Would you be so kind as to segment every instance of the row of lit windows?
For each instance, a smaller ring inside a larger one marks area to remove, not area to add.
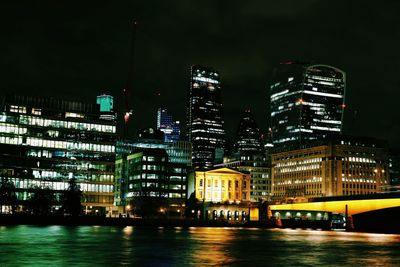
[[[144,195],[151,197],[167,197],[166,195],[162,194],[159,192],[150,191],[146,191],[145,193],[139,191],[135,191],[133,192],[129,192],[126,194],[126,198],[130,198],[139,196]]]
[[[214,187],[222,187],[222,188],[226,187],[226,181],[224,180],[214,180]],[[207,181],[207,187],[211,187],[212,183],[212,180],[210,179],[206,179]],[[228,188],[231,188],[233,183],[232,182],[231,180],[228,180],[227,183]],[[236,179],[234,184],[235,188],[238,188],[239,186],[239,181],[237,180]],[[203,187],[203,179],[199,179],[199,187]],[[246,181],[244,181],[244,187],[246,187]]]
[[[343,177],[342,180],[344,182],[365,183],[375,183],[373,184],[377,183],[377,181],[372,179],[355,178],[351,178]],[[387,183],[387,181],[384,182]]]
[[[27,145],[39,147],[52,148],[56,148],[74,150],[86,150],[102,152],[106,152],[115,153],[115,145],[103,145],[90,143],[86,143],[62,141],[47,140],[43,139],[28,137],[24,140],[24,137],[14,137],[0,136],[0,143],[6,144],[19,145]]]
[[[313,178],[298,180],[286,180],[281,182],[279,181],[275,183],[274,182],[274,186],[285,185],[297,184],[312,183],[318,183],[322,182],[322,177],[313,177]]]
[[[291,167],[276,169],[275,168],[275,172],[286,173],[294,172],[303,171],[311,170],[320,169],[320,164],[312,164],[308,165],[302,166]]]
[[[10,112],[23,113],[25,114],[27,112],[27,108],[23,106],[11,105],[10,106]]]
[[[20,124],[27,125],[34,125],[44,127],[65,128],[82,130],[102,132],[112,133],[116,133],[116,125],[108,125],[88,123],[82,122],[62,121],[58,120],[46,119],[39,117],[20,115]]]
[[[347,157],[343,160],[351,162],[369,163],[376,163],[376,161],[375,160],[370,158],[356,157]]]
[[[278,163],[277,162],[276,167],[297,166],[296,165],[304,164],[320,162],[322,161],[322,158],[318,157],[320,158],[313,158],[297,161],[291,161],[282,163]]]
[[[67,190],[69,186],[69,182],[49,181],[45,181],[33,179],[8,178],[12,181],[17,189],[30,189],[36,186],[43,188],[46,187],[50,188],[52,190]],[[79,184],[80,189],[84,192],[92,192],[109,193],[113,192],[113,185],[96,184],[80,183]]]
[[[79,180],[83,179],[86,180],[91,180],[99,182],[113,182],[114,176],[114,175],[107,174],[103,174],[99,175],[98,174],[80,173],[75,173],[75,174],[71,172],[67,173],[65,172],[63,173],[55,171],[41,170],[34,170],[33,169],[32,174],[34,178],[47,179],[60,179],[58,180],[69,178],[69,179],[74,178],[78,179]]]
[[[25,127],[20,127],[16,125],[4,123],[0,123],[0,133],[4,133],[21,134],[26,134],[27,132],[27,128]]]

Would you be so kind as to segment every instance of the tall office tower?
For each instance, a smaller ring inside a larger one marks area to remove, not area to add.
[[[187,130],[188,140],[193,144],[193,164],[196,169],[209,169],[217,162],[222,162],[224,147],[225,149],[225,137],[224,122],[222,114],[221,89],[219,73],[209,68],[198,66],[192,66],[190,75],[190,84],[188,96],[187,115]]]
[[[343,113],[345,105],[345,93],[346,75],[342,70],[328,65],[301,63],[295,62],[286,62],[279,65],[274,71],[272,83],[270,87],[271,125],[274,142],[274,145],[281,146],[285,144],[302,142],[308,140],[318,139],[330,135],[336,135],[340,134],[342,129]]]
[[[167,142],[174,142],[179,141],[180,137],[180,122],[178,121],[173,121],[172,117],[173,116],[168,113],[167,109],[158,108],[157,113],[157,129],[162,131],[164,134],[164,141]]]
[[[61,99],[10,95],[5,98],[0,109],[0,180],[7,180],[13,183],[16,189],[17,203],[20,208],[26,205],[33,193],[33,187],[42,187],[49,188],[55,195],[56,199],[60,199],[62,192],[68,188],[68,183],[71,178],[75,178],[83,193],[82,203],[87,213],[103,213],[110,212],[114,202],[113,195],[115,156],[116,122],[100,119],[101,113],[97,104],[65,100]],[[57,206],[61,203],[53,203]]]
[[[96,103],[100,106],[100,117],[101,119],[115,121],[116,119],[116,115],[113,109],[113,96],[105,94],[103,94],[98,96],[97,95],[97,99]]]
[[[259,155],[263,154],[263,148],[261,140],[261,134],[259,129],[257,126],[254,116],[249,109],[245,110],[244,114],[239,124],[236,140],[234,147],[235,153],[237,153],[241,156],[250,156]]]

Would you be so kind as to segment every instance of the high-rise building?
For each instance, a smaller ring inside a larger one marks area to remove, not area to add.
[[[236,140],[234,147],[235,153],[237,153],[241,156],[248,156],[259,155],[263,154],[263,148],[261,140],[261,134],[256,122],[254,116],[249,109],[245,110],[245,111],[239,124]]]
[[[325,137],[329,135],[335,135],[340,134],[342,129],[343,113],[345,106],[345,94],[346,76],[344,72],[338,68],[326,65],[294,62],[282,63],[275,69],[270,89],[271,125],[274,144],[280,146],[285,144],[301,142]]]
[[[209,68],[198,66],[191,66],[190,83],[188,96],[187,113],[187,130],[188,140],[193,144],[193,164],[196,169],[210,169],[215,162],[222,162],[223,154],[225,147],[225,136],[224,123],[222,111],[221,92],[220,76],[218,72]]]
[[[7,180],[12,182],[16,189],[17,203],[20,208],[25,207],[32,195],[34,187],[45,187],[50,189],[58,200],[64,190],[68,189],[68,183],[71,178],[75,178],[83,193],[82,203],[87,213],[103,213],[110,212],[114,201],[113,196],[114,176],[116,125],[114,121],[101,119],[101,109],[95,104],[51,98],[8,95],[2,102],[0,114],[0,180]],[[61,205],[57,201],[54,206]]]
[[[159,108],[157,111],[157,129],[163,132],[164,134],[164,141],[167,142],[174,142],[179,141],[180,137],[180,122],[178,121],[173,121],[172,115],[170,115],[166,109]]]

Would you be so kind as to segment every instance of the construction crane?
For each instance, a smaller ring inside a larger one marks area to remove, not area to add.
[[[137,21],[133,19],[130,23],[132,28],[131,45],[131,47],[129,63],[128,75],[126,84],[123,90],[124,111],[123,122],[123,134],[122,138],[125,139],[128,137],[129,122],[133,113],[132,109],[130,108],[130,104],[129,100],[131,91],[132,91],[132,87],[134,72],[134,67],[135,49],[136,33]]]

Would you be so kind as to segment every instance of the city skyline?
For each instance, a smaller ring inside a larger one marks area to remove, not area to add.
[[[178,121],[185,121],[185,102],[189,78],[188,71],[191,65],[198,64],[213,67],[221,73],[222,93],[227,134],[232,141],[243,109],[251,108],[262,131],[266,131],[269,118],[268,93],[272,70],[280,61],[301,59],[336,66],[346,72],[348,79],[344,128],[345,134],[364,135],[389,140],[391,147],[399,148],[400,125],[396,110],[396,101],[399,97],[399,81],[396,74],[399,63],[395,48],[400,44],[396,27],[399,22],[395,11],[399,4],[394,1],[378,6],[372,1],[363,2],[362,6],[352,3],[331,5],[322,1],[285,1],[279,4],[266,1],[256,1],[249,3],[230,2],[158,3],[125,2],[117,4],[84,4],[79,8],[72,4],[41,5],[26,1],[24,5],[2,2],[2,9],[7,11],[1,25],[6,41],[1,44],[2,57],[1,70],[4,75],[1,90],[19,94],[33,94],[60,97],[76,95],[88,102],[96,95],[107,93],[115,96],[115,106],[121,105],[121,92],[127,78],[130,43],[129,21],[133,18],[138,20],[134,82],[131,101],[134,114],[132,121],[134,137],[139,128],[154,126],[154,114],[161,100]],[[90,13],[83,12],[85,6],[92,9]],[[47,12],[49,6],[55,12]]]

